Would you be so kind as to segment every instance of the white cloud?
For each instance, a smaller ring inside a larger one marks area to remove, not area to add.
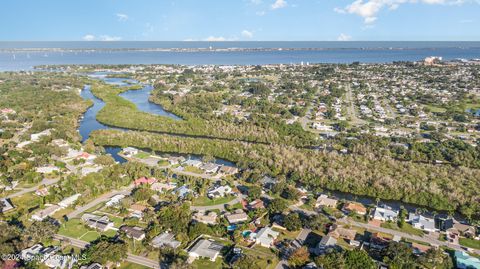
[[[226,38],[225,38],[221,36],[217,37],[213,36],[210,36],[205,39],[203,40],[208,41],[215,42],[226,41]]]
[[[337,41],[349,41],[353,38],[351,36],[343,33],[342,33],[337,37]]]
[[[95,36],[90,34],[88,34],[82,37],[84,38],[81,38],[85,41],[91,41],[95,40]]]
[[[252,32],[247,30],[243,30],[241,33],[242,37],[249,39],[253,38],[253,34]]]
[[[125,21],[129,20],[129,16],[126,14],[120,13],[118,13],[116,14],[118,21]]]
[[[430,5],[460,5],[466,2],[472,0],[355,0],[355,1],[343,8],[334,8],[334,11],[341,14],[354,14],[359,16],[363,18],[365,24],[370,24],[374,23],[377,19],[377,14],[382,10],[386,8],[390,10],[394,10],[398,9],[400,5],[408,3],[413,4],[422,3]]]
[[[122,40],[122,38],[117,36],[101,35],[100,38],[101,41],[118,41]]]
[[[263,1],[261,0],[250,0],[250,3],[256,5],[258,5],[262,4]]]
[[[276,9],[285,8],[287,6],[287,2],[284,0],[276,0],[271,6],[272,9]]]
[[[255,13],[257,14],[255,15],[259,16],[263,16],[267,13],[264,11],[259,11]]]

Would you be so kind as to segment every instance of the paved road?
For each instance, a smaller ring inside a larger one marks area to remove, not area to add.
[[[44,185],[47,186],[57,183],[60,179],[61,178],[56,178],[52,179],[43,179],[38,185],[28,188],[23,189],[6,197],[7,198],[9,199],[23,195],[27,193],[33,192],[37,190],[39,188]]]
[[[375,231],[400,236],[404,238],[410,239],[427,243],[434,246],[445,246],[456,250],[465,251],[460,245],[450,243],[446,241],[441,241],[437,239],[429,237],[423,237],[406,233],[400,231],[389,229],[368,224],[354,221],[350,219],[345,218],[337,220],[340,223],[348,224],[350,225],[359,227]],[[480,254],[480,250],[473,250],[473,253]]]
[[[133,184],[120,190],[115,190],[104,194],[92,201],[82,206],[78,207],[73,211],[67,214],[67,216],[69,219],[77,217],[79,215],[90,208],[91,208],[103,202],[107,201],[112,197],[116,195],[121,194],[128,195],[134,187]]]
[[[337,222],[363,228],[374,231],[395,235],[402,236],[400,237],[427,243],[434,246],[445,246],[457,250],[465,251],[461,246],[457,244],[453,244],[446,241],[441,241],[437,239],[429,237],[424,237],[413,235],[399,231],[391,229],[376,226],[369,224],[364,223],[351,220],[352,219],[344,218],[342,219],[338,219]],[[318,214],[318,212],[306,210],[293,205],[289,207],[293,211],[300,211],[307,215],[313,215]],[[480,250],[471,250],[476,254],[480,255]]]
[[[140,256],[134,255],[129,253],[127,256],[126,261],[137,264],[156,269],[160,269],[159,262]],[[56,234],[53,239],[64,241],[75,247],[83,249],[84,248],[89,244],[88,242],[73,238],[60,235]]]
[[[351,119],[351,122],[354,124],[362,124],[362,125],[366,123],[364,120],[358,118],[356,112],[355,104],[355,100],[353,98],[351,87],[350,85],[346,85],[347,89],[345,97],[347,104],[347,113]]]

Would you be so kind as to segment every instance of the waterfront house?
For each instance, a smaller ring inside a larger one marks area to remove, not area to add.
[[[353,212],[360,215],[364,215],[368,212],[367,211],[366,207],[358,203],[348,202],[343,206],[342,210],[344,213],[349,214],[352,212]]]
[[[191,159],[186,161],[183,164],[186,166],[190,166],[200,168],[200,167],[203,163],[202,162],[198,160]]]
[[[373,215],[373,219],[374,219],[382,221],[395,221],[397,218],[399,213],[398,211],[386,206],[382,206],[384,207],[376,207],[372,215]]]
[[[330,198],[329,199],[327,195],[322,194],[317,198],[315,206],[317,208],[322,207],[326,207],[335,208],[336,206],[338,201],[336,199]]]
[[[447,234],[455,234],[459,236],[461,235],[461,236],[469,238],[474,238],[476,234],[475,228],[472,226],[467,225],[463,224],[456,222],[458,223],[454,223],[452,228],[447,229]]]
[[[128,238],[132,238],[135,240],[140,241],[144,239],[145,237],[145,233],[142,228],[136,226],[132,227],[133,226],[127,226],[125,225],[120,228],[120,231],[123,231],[126,235]]]
[[[170,247],[175,249],[179,247],[181,244],[182,243],[176,240],[175,239],[175,235],[171,233],[165,232],[163,233],[158,235],[152,239],[151,244],[153,247],[157,248],[166,247],[164,246]]]
[[[451,217],[446,214],[437,214],[439,215],[435,215],[434,219],[435,223],[435,228],[439,229],[441,231],[445,231],[453,227],[454,222],[452,217]]]
[[[220,166],[214,163],[207,163],[202,165],[201,165],[200,169],[204,170],[205,172],[209,174],[213,174],[217,172]]]
[[[168,158],[168,161],[170,165],[177,165],[185,161],[185,157],[181,156],[177,157],[172,157]]]
[[[411,223],[411,225],[415,228],[423,230],[429,232],[434,232],[439,231],[435,228],[435,224],[434,219],[425,217],[421,215],[413,213],[410,213],[407,222]]]
[[[212,240],[202,239],[200,239],[188,252],[189,258],[190,256],[190,261],[192,261],[198,258],[206,258],[213,262],[214,262],[219,255],[223,247],[223,245]]]
[[[226,175],[233,175],[237,173],[238,173],[238,169],[239,168],[230,166],[222,165],[218,171],[219,174]]]
[[[127,157],[132,157],[138,154],[139,152],[139,150],[135,148],[131,147],[127,147],[123,149],[123,154]]]
[[[212,211],[211,211],[207,213],[203,211],[201,211],[194,213],[192,216],[192,220],[194,221],[212,225],[216,224],[217,214],[216,212]]]
[[[234,224],[244,222],[248,220],[248,215],[241,209],[237,209],[235,212],[231,213],[227,213],[224,215],[230,224]]]

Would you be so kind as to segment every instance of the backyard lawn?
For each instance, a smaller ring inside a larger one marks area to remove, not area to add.
[[[204,259],[199,259],[195,260],[192,264],[193,268],[198,269],[222,269],[223,267],[222,259],[221,258],[217,258],[215,262],[211,262],[210,260]]]
[[[410,224],[406,223],[404,225],[402,228],[398,227],[399,226],[395,223],[385,222],[381,224],[381,227],[391,229],[396,230],[410,234],[414,235],[423,236],[424,234],[424,232],[423,231],[412,227]]]
[[[194,206],[209,206],[223,204],[231,201],[236,198],[232,196],[228,196],[215,199],[211,199],[205,196],[201,196],[194,200],[193,203]]]
[[[60,229],[58,233],[62,235],[78,239],[89,242],[93,241],[99,237],[103,234],[111,237],[115,235],[116,231],[112,230],[108,230],[105,232],[99,232],[88,228],[82,223],[80,219],[72,219],[67,222],[61,225]]]
[[[467,238],[460,238],[459,241],[459,243],[463,246],[476,249],[480,249],[480,240],[471,239]]]

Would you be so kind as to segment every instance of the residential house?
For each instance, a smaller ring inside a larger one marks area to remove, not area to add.
[[[207,258],[211,261],[215,261],[220,254],[221,249],[222,251],[223,245],[212,240],[202,239],[201,239],[188,251],[189,257],[193,260],[199,258]]]
[[[21,260],[26,261],[32,260],[33,259],[38,255],[40,255],[42,250],[44,249],[43,245],[39,244],[32,245],[34,246],[22,250],[20,253]]]
[[[6,212],[10,210],[14,209],[14,208],[13,204],[9,201],[9,199],[4,198],[0,198],[0,212]]]
[[[131,212],[130,215],[132,217],[138,218],[139,219],[143,218],[143,213],[147,208],[147,206],[137,203],[130,205],[129,211]]]
[[[198,160],[190,159],[186,161],[183,164],[186,166],[190,166],[200,168],[200,167],[203,163],[200,161]]]
[[[475,227],[463,224],[456,222],[458,223],[454,223],[452,228],[446,230],[447,234],[455,234],[459,236],[461,235],[461,236],[469,238],[474,238],[476,235]]]
[[[341,238],[347,241],[348,242],[354,241],[356,236],[356,231],[352,229],[349,229],[337,226],[338,225],[334,225],[331,227],[331,231],[327,234],[330,236],[336,238],[336,239]]]
[[[138,154],[139,152],[139,150],[135,148],[131,147],[127,147],[123,149],[123,154],[127,157],[132,157]]]
[[[217,172],[220,166],[214,163],[207,163],[202,165],[201,165],[200,169],[204,170],[205,172],[209,174],[213,174]]]
[[[271,190],[275,184],[277,184],[278,181],[277,180],[273,178],[268,176],[264,176],[260,182],[261,182],[263,189],[267,190]]]
[[[155,191],[162,192],[172,190],[176,188],[177,186],[177,184],[173,182],[169,182],[165,183],[161,182],[154,182],[150,187],[151,189]]]
[[[58,203],[59,206],[63,208],[66,208],[73,204],[81,195],[82,194],[77,194],[73,195],[64,199]]]
[[[253,239],[255,240],[255,244],[268,248],[273,246],[276,239],[279,235],[279,232],[277,232],[268,227],[265,227],[260,229],[257,233],[252,233],[253,235]]]
[[[331,198],[330,199],[327,195],[321,194],[317,199],[315,206],[317,208],[322,207],[326,207],[335,208],[337,204],[338,200]]]
[[[150,185],[156,182],[158,180],[155,178],[150,178],[143,177],[139,178],[134,181],[134,185],[137,187],[141,185],[147,184]]]
[[[439,231],[435,228],[435,224],[434,219],[425,217],[421,215],[413,213],[410,213],[407,222],[411,223],[411,225],[415,228],[423,230],[429,232],[434,232]]]
[[[357,213],[355,214],[363,215],[367,214],[367,210],[366,207],[358,203],[348,202],[343,206],[342,210],[344,213],[349,214],[352,212]]]
[[[334,237],[330,235],[324,235],[321,240],[318,244],[316,249],[314,250],[317,255],[318,255],[325,253],[328,249],[336,248],[337,243],[337,239]]]
[[[61,207],[57,205],[52,205],[45,208],[34,213],[31,217],[32,220],[38,221],[42,221],[46,218],[53,215],[55,213],[61,209]]]
[[[439,229],[441,231],[445,231],[453,227],[454,222],[452,217],[451,217],[446,214],[437,214],[439,215],[435,215],[434,219],[435,221],[435,228]]]
[[[217,223],[217,213],[213,211],[208,212],[208,213],[201,211],[197,212],[195,212],[192,216],[192,220],[206,224],[208,224],[213,225]]]
[[[244,222],[248,220],[248,215],[241,209],[237,209],[235,212],[231,213],[227,213],[224,215],[230,224],[234,224]]]
[[[85,266],[80,267],[80,269],[103,269],[102,265],[98,263],[93,263],[87,266],[83,265]]]
[[[232,189],[230,186],[226,185],[224,186],[218,186],[213,188],[208,191],[207,196],[208,198],[213,199],[217,198],[224,197],[232,193]]]
[[[107,230],[112,229],[114,226],[113,222],[109,220],[108,216],[104,215],[105,216],[99,216],[91,214],[84,214],[81,218],[82,221],[89,227],[103,232]]]
[[[396,221],[397,218],[399,213],[398,211],[391,208],[387,206],[383,206],[381,207],[376,207],[374,210],[373,215],[373,219],[379,220],[382,221]]]
[[[41,166],[43,167],[38,167],[36,168],[36,172],[44,174],[51,174],[51,173],[60,171],[60,169],[58,167],[54,166]]]
[[[480,268],[480,259],[475,257],[470,256],[468,253],[461,251],[455,251],[455,255],[456,265],[458,269],[476,269]]]
[[[121,231],[125,232],[126,236],[130,238],[132,238],[139,241],[143,240],[145,237],[145,233],[142,228],[134,226],[135,227],[129,226],[125,226],[125,225],[121,227],[120,230]]]
[[[43,197],[49,194],[48,188],[44,187],[42,188],[40,188],[35,191],[35,193],[38,197],[39,196]]]
[[[248,210],[253,210],[264,209],[265,207],[265,206],[264,202],[260,199],[257,199],[251,202],[246,206]]]
[[[413,250],[413,253],[418,256],[424,254],[433,247],[426,245],[413,242],[411,245],[410,245]]]
[[[170,165],[177,165],[185,161],[185,158],[182,156],[178,156],[180,157],[172,157],[168,158],[168,161]]]
[[[238,169],[239,168],[230,166],[222,165],[218,171],[219,174],[226,175],[233,175],[237,173],[238,173]]]
[[[126,197],[124,196],[126,195],[118,194],[110,198],[110,200],[106,202],[106,206],[109,207],[119,204],[122,199]]]
[[[176,240],[174,234],[166,232],[163,233],[157,236],[152,239],[151,244],[153,247],[157,248],[166,247],[164,246],[170,247],[175,249],[179,247],[181,244],[182,243]]]
[[[174,192],[179,198],[184,199],[185,199],[188,194],[192,192],[187,185],[184,185],[180,187],[176,189],[175,190]]]

